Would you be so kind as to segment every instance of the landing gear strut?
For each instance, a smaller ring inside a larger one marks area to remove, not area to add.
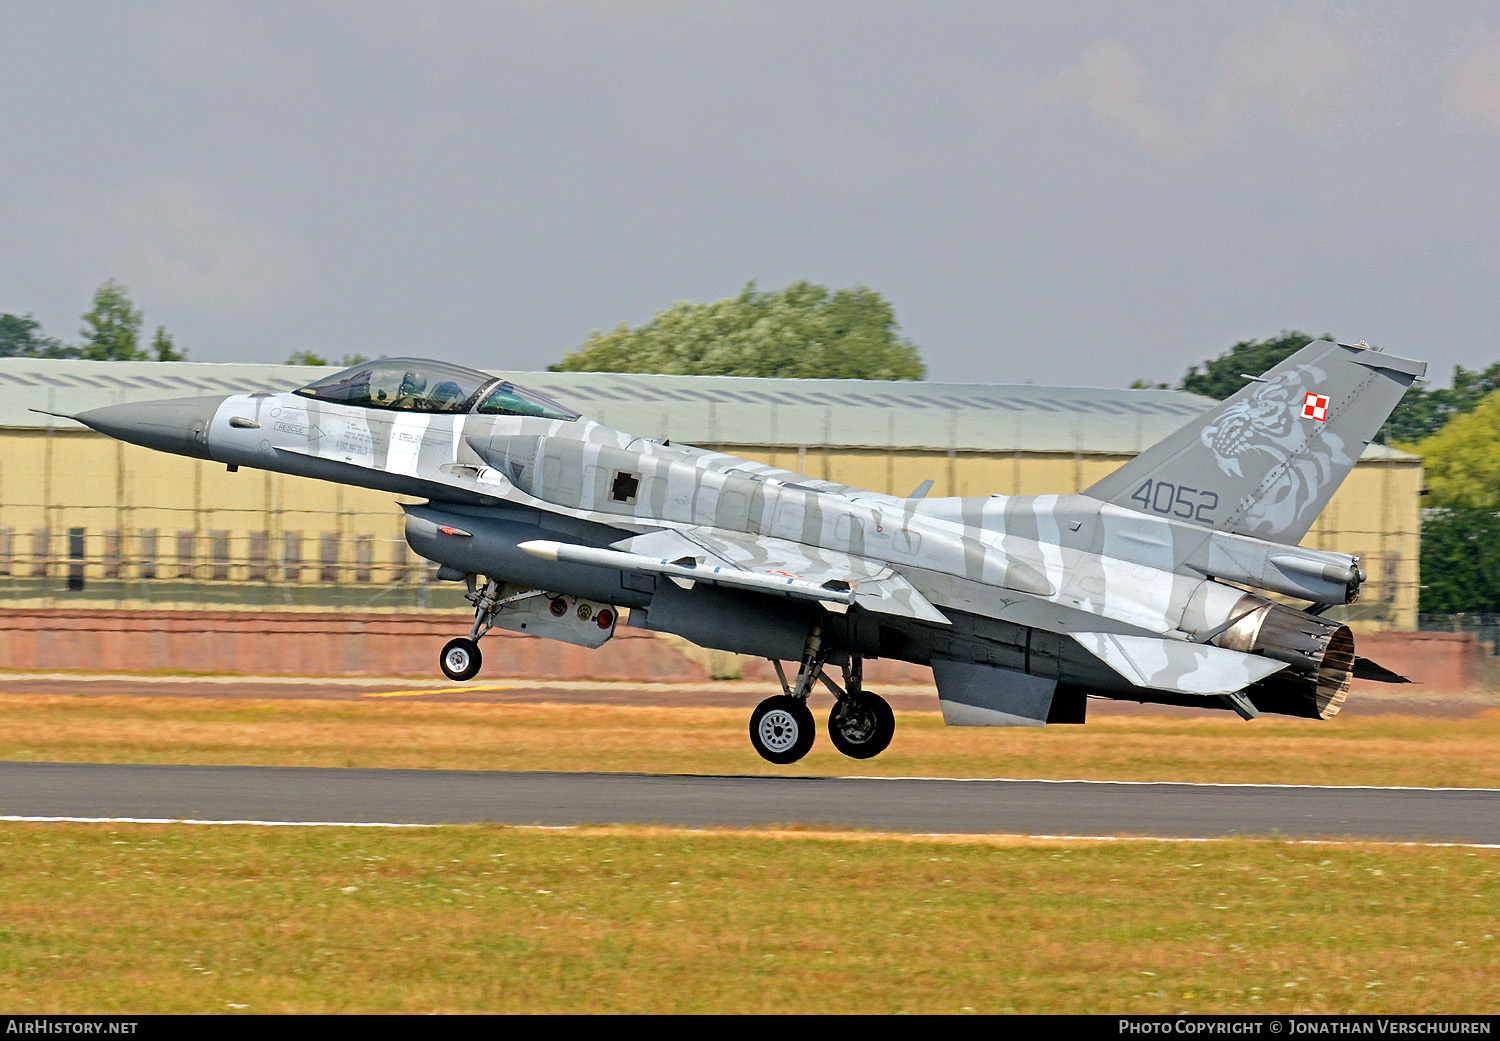
[[[837,700],[828,718],[829,738],[842,754],[857,759],[870,759],[888,747],[894,732],[894,716],[887,701],[876,694],[862,690],[862,658],[851,655],[843,670],[842,687],[823,672],[829,652],[823,644],[821,627],[815,626],[809,633],[795,684],[788,684],[781,662],[772,660],[784,693],[766,699],[755,709],[750,722],[750,740],[760,756],[781,766],[800,760],[813,746],[816,726],[806,702],[814,685],[819,681],[834,694]]]
[[[440,654],[440,667],[445,676],[452,681],[461,682],[471,679],[481,670],[482,658],[477,642],[494,626],[495,616],[508,604],[538,594],[531,592],[501,598],[501,584],[485,576],[481,585],[477,575],[469,574],[465,576],[468,590],[465,597],[475,608],[475,618],[469,635],[449,641]]]
[[[816,726],[807,704],[807,699],[827,657],[827,649],[823,646],[821,626],[813,626],[806,640],[802,662],[794,685],[788,685],[780,660],[771,660],[783,688],[783,694],[766,699],[755,708],[750,721],[750,739],[757,753],[770,762],[783,765],[798,761],[812,748],[816,734]]]
[[[841,753],[855,759],[871,759],[887,748],[893,736],[895,723],[893,713],[888,703],[877,694],[862,690],[862,659],[852,656],[844,671],[844,689],[841,694],[835,685],[825,677],[824,682],[834,690],[838,698],[829,715],[828,726],[830,740]]]

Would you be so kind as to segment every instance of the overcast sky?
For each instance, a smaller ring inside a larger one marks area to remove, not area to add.
[[[198,361],[280,362],[299,348],[322,354],[416,354],[498,369],[542,369],[599,329],[643,322],[674,301],[731,297],[751,278],[769,290],[802,278],[836,287],[864,284],[886,295],[937,380],[1123,386],[1138,377],[1175,381],[1190,364],[1289,327],[1369,343],[1432,362],[1436,383],[1500,356],[1500,4],[1155,2],[1072,3],[498,2],[124,3],[0,0],[0,311],[35,314],[50,335],[74,340],[95,287],[112,277]]]

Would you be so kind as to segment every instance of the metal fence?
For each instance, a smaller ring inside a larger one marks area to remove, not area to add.
[[[190,529],[91,530],[75,526],[56,531],[38,526],[23,532],[0,526],[0,602],[15,606],[161,607],[189,605],[202,608],[409,610],[449,609],[463,607],[463,584],[436,581],[434,565],[413,555],[402,537],[381,537],[369,532]]]
[[[1493,655],[1500,655],[1500,614],[1443,614],[1423,613],[1418,615],[1418,630],[1432,632],[1468,632],[1476,634],[1479,644]]]

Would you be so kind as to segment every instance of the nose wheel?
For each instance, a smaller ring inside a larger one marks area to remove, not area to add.
[[[464,637],[452,640],[444,646],[440,659],[440,668],[449,680],[460,682],[469,680],[479,672],[482,664],[482,657],[477,643],[471,639]]]

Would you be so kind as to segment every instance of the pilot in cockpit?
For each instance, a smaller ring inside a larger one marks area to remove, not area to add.
[[[427,378],[419,372],[408,370],[403,377],[394,400],[390,402],[389,407],[407,410],[419,409],[427,410],[428,404],[422,395],[427,386]]]
[[[433,413],[463,413],[471,408],[480,415],[534,417],[568,421],[579,418],[578,414],[543,396],[486,373],[436,361],[407,358],[382,358],[336,373],[299,389],[297,393],[311,398],[360,407]]]

